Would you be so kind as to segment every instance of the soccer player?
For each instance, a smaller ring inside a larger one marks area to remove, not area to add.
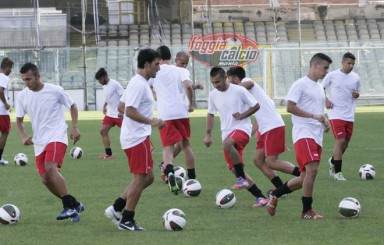
[[[250,78],[246,78],[246,72],[241,66],[231,67],[227,72],[227,78],[229,83],[240,85],[246,88],[258,102],[261,108],[254,114],[256,121],[254,125],[254,131],[257,131],[257,142],[256,149],[253,160],[256,166],[272,183],[276,188],[282,186],[283,182],[274,170],[276,170],[296,176],[300,176],[299,168],[294,166],[292,163],[278,159],[279,155],[284,152],[286,148],[285,143],[285,124],[282,118],[276,110],[274,102],[269,98],[259,85],[253,82]]]
[[[195,166],[195,158],[189,142],[191,133],[190,128],[189,112],[193,112],[193,92],[188,69],[177,67],[171,64],[171,52],[167,46],[160,46],[157,50],[161,57],[161,61],[160,70],[155,79],[150,81],[157,98],[157,109],[159,117],[165,120],[166,126],[159,129],[161,139],[163,148],[163,166],[161,166],[163,179],[168,181],[169,188],[171,192],[177,195],[180,189],[175,179],[173,166],[174,158],[174,145],[180,143],[184,154],[184,158],[187,169],[187,174],[189,179],[196,179]],[[185,103],[185,98],[188,98],[188,104]]]
[[[359,98],[359,94],[361,86],[359,75],[352,71],[355,64],[355,56],[351,53],[348,52],[343,55],[340,69],[330,72],[324,79],[322,83],[325,91],[329,88],[329,98],[326,98],[326,106],[328,110],[328,115],[332,131],[336,142],[333,151],[333,156],[328,160],[329,164],[329,172],[331,177],[338,181],[346,181],[342,173],[342,157],[347,148],[352,136],[356,103],[356,99]]]
[[[314,184],[322,154],[323,128],[329,129],[329,122],[324,116],[325,96],[322,86],[317,81],[325,77],[332,62],[331,58],[326,55],[321,53],[317,53],[310,59],[310,68],[307,76],[300,78],[292,84],[286,98],[287,102],[287,111],[292,114],[292,121],[293,125],[292,134],[296,159],[301,172],[300,176],[292,179],[287,182],[282,186],[269,192],[269,201],[268,212],[271,216],[275,215],[278,198],[295,190],[302,188],[302,219],[323,219],[324,217],[314,212],[312,208]]]
[[[128,162],[133,178],[131,182],[125,189],[119,198],[115,200],[114,204],[105,210],[105,215],[109,218],[116,224],[120,230],[135,231],[142,231],[145,229],[134,221],[135,211],[143,190],[152,184],[154,179],[153,168],[153,161],[151,153],[151,147],[150,138],[152,127],[162,127],[165,123],[160,119],[153,118],[154,100],[152,92],[149,85],[148,80],[155,77],[160,68],[160,56],[155,50],[149,49],[143,49],[139,51],[137,59],[138,72],[130,81],[120,101],[119,108],[124,107],[125,112],[121,129],[120,138],[121,145],[128,159]]]
[[[47,83],[43,83],[40,79],[40,74],[37,66],[31,63],[25,63],[20,70],[21,78],[24,82],[26,88],[19,92],[16,99],[16,124],[18,132],[22,139],[24,146],[33,145],[35,154],[36,167],[43,183],[53,195],[61,199],[64,209],[55,219],[60,220],[71,218],[72,223],[80,221],[80,212],[84,211],[84,206],[79,202],[68,191],[66,181],[60,172],[63,162],[68,144],[67,129],[68,128],[62,107],[64,106],[70,110],[71,120],[70,138],[74,140],[74,145],[80,138],[80,133],[77,126],[78,118],[78,111],[77,106],[69,95],[59,86]],[[26,114],[28,114],[32,125],[33,137],[27,135],[23,121]]]
[[[183,51],[179,51],[176,55],[175,61],[175,65],[178,67],[186,68],[189,62],[189,55],[187,52]],[[180,141],[179,143],[174,144],[174,153],[173,155],[175,159],[181,151],[182,149]],[[198,90],[202,90],[204,89],[204,85],[201,83],[194,83],[192,84],[191,85],[193,90],[200,89]]]
[[[0,69],[0,133],[1,131],[0,140],[0,165],[7,165],[8,161],[3,159],[3,154],[9,132],[10,132],[11,126],[10,118],[9,113],[10,106],[8,102],[8,94],[9,74],[11,73],[14,63],[10,58],[4,57],[1,62]]]
[[[209,95],[208,108],[206,127],[206,135],[204,139],[204,144],[209,148],[212,143],[212,131],[214,124],[214,117],[217,111],[220,115],[221,134],[224,154],[228,167],[237,178],[235,189],[239,189],[246,188],[252,195],[256,197],[256,202],[252,207],[261,207],[266,205],[268,201],[249,175],[244,170],[243,151],[249,141],[251,135],[252,127],[251,121],[249,117],[257,111],[260,107],[258,103],[252,95],[243,87],[227,83],[227,78],[224,69],[220,67],[213,67],[210,72],[210,81],[215,89],[211,91]]]
[[[117,126],[120,128],[122,123],[122,114],[119,113],[117,108],[119,103],[120,98],[124,91],[120,83],[115,80],[109,78],[107,71],[103,68],[100,68],[95,75],[96,80],[103,86],[103,91],[106,98],[103,108],[104,118],[100,130],[100,135],[101,135],[105,150],[105,155],[99,157],[99,159],[113,159],[114,157],[110,144],[109,131],[112,127]]]

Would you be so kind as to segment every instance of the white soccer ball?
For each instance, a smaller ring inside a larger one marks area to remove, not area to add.
[[[185,195],[189,197],[194,197],[199,195],[201,191],[202,188],[200,182],[194,179],[190,179],[185,182],[182,190]]]
[[[14,160],[15,165],[19,166],[23,166],[27,165],[28,161],[28,158],[26,154],[22,153],[19,153],[15,155]]]
[[[183,167],[177,166],[174,169],[174,174],[177,178],[178,177],[186,178],[187,174],[186,175],[186,171]]]
[[[70,156],[75,159],[79,159],[81,158],[83,154],[83,150],[79,147],[73,147],[70,151]]]
[[[375,168],[370,164],[364,164],[364,165],[360,167],[359,171],[359,175],[361,179],[365,180],[369,180],[374,179],[374,178],[376,174]]]
[[[361,210],[361,206],[359,202],[356,198],[350,197],[346,197],[348,198],[344,198],[339,204],[339,213],[344,217],[350,218],[354,218],[359,216]]]
[[[166,230],[173,231],[180,231],[184,229],[186,225],[186,217],[183,211],[179,209],[174,208],[165,212],[163,216],[163,224],[166,229]]]
[[[234,193],[231,190],[227,189],[221,189],[216,195],[216,203],[217,207],[222,208],[231,208],[235,205],[236,201],[236,197]]]
[[[17,224],[20,218],[20,212],[18,208],[15,205],[11,204],[6,204],[1,207],[0,208],[0,223],[1,223],[5,225],[11,224],[9,225]]]

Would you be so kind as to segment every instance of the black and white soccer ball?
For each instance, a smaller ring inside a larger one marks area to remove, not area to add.
[[[26,154],[22,153],[19,153],[15,155],[14,160],[15,165],[19,166],[23,166],[27,165],[28,161],[28,158]]]
[[[361,179],[366,180],[370,180],[374,179],[374,178],[376,174],[375,168],[370,164],[364,164],[364,165],[360,167],[359,171],[359,175]]]
[[[355,218],[359,216],[361,210],[361,206],[359,201],[355,198],[351,197],[346,197],[348,198],[344,198],[339,204],[339,212],[341,215],[341,216],[349,218]]]
[[[184,229],[186,225],[186,217],[185,213],[181,210],[176,208],[174,208],[165,212],[163,216],[163,224],[166,230],[173,231],[180,231]]]
[[[75,159],[79,159],[81,158],[83,154],[83,150],[79,147],[73,147],[70,151],[70,156]]]
[[[20,211],[17,206],[16,206],[12,204],[6,204],[0,207],[0,223],[6,225],[13,225],[18,223],[20,218]]]
[[[236,201],[236,197],[234,193],[231,190],[227,189],[221,189],[216,195],[216,203],[217,207],[227,209],[227,208],[231,208],[235,205]]]
[[[202,188],[200,182],[194,179],[190,179],[185,182],[182,190],[185,195],[189,197],[195,197],[199,195],[201,191]]]
[[[181,177],[185,179],[187,174],[186,175],[186,170],[182,167],[180,166],[176,166],[174,169],[174,175],[177,177]]]

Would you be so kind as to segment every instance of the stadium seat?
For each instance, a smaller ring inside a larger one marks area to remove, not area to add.
[[[128,46],[128,40],[119,40],[118,42],[118,46],[123,47]]]

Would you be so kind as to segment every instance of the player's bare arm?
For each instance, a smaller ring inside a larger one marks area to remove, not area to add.
[[[212,135],[211,135],[214,123],[214,116],[215,115],[207,113],[206,126],[206,135],[203,142],[204,143],[206,147],[210,147],[212,143]]]
[[[10,105],[8,104],[4,94],[4,88],[2,87],[0,87],[0,99],[3,103],[4,104],[6,109],[8,110],[10,109]]]
[[[189,110],[187,111],[192,112],[193,112],[194,108],[193,107],[193,89],[191,84],[189,80],[184,80],[186,81],[183,81],[184,86],[187,98],[188,98],[189,104]]]
[[[258,103],[254,106],[247,109],[249,110],[247,110],[242,113],[237,112],[237,113],[232,114],[233,117],[238,120],[241,120],[248,117],[252,115],[257,111],[260,109],[260,105]]]
[[[78,121],[78,109],[76,103],[72,104],[70,111],[72,121],[71,130],[71,134],[70,138],[74,140],[74,144],[76,144],[77,141],[80,140],[80,132],[79,132],[77,123]]]
[[[125,108],[125,103],[124,103],[120,101],[119,100],[118,108],[119,116],[120,114],[122,118],[123,117]]]
[[[355,90],[353,90],[352,93],[352,97],[356,99],[359,98],[359,92]]]
[[[326,121],[328,121],[324,115],[318,114],[314,114],[303,110],[298,107],[297,106],[295,102],[288,100],[287,108],[287,112],[288,112],[297,116],[307,118],[312,118],[316,120],[325,124]]]
[[[105,102],[103,106],[103,114],[105,115],[107,112],[107,102]]]
[[[23,117],[21,118],[17,117],[16,120],[16,126],[19,134],[22,139],[23,144],[27,146],[33,144],[32,137],[27,135],[25,131],[25,127],[23,121],[24,118]]]
[[[198,90],[203,90],[204,89],[204,85],[201,83],[196,83],[192,85],[193,90],[200,89]]]
[[[241,83],[240,82],[240,86],[242,86],[248,90],[252,89],[254,85],[254,82],[252,81],[246,81]]]

